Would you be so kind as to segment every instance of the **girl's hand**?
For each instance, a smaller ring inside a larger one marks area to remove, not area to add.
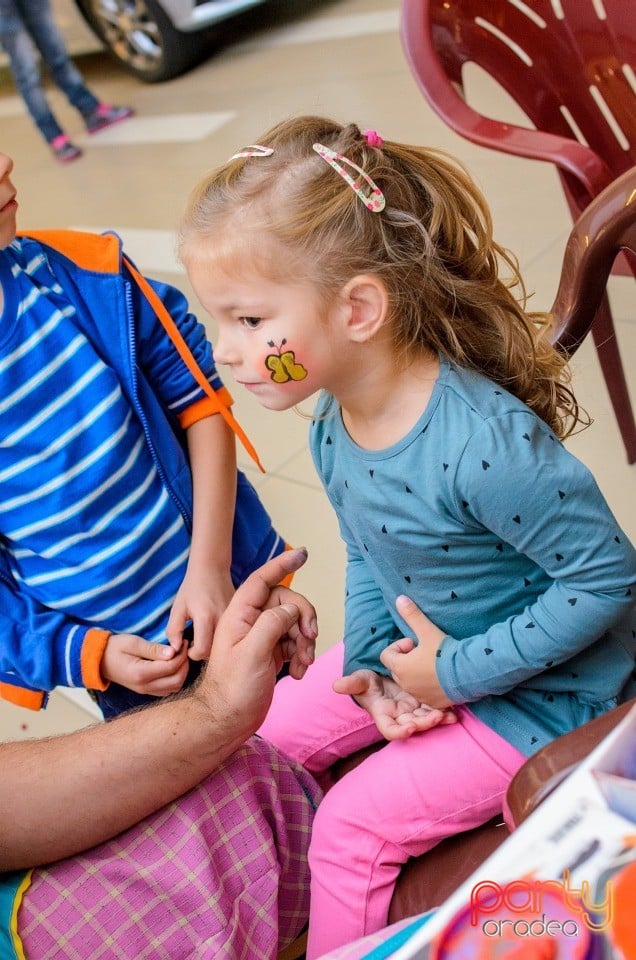
[[[398,612],[411,628],[418,641],[417,647],[412,638],[404,638],[396,641],[387,647],[380,655],[381,662],[390,672],[392,677],[403,690],[434,708],[444,709],[452,705],[438,681],[435,664],[437,650],[445,634],[436,625],[432,623],[410,598],[401,595],[396,602],[396,608]]]
[[[129,634],[114,634],[109,637],[101,662],[100,672],[104,680],[114,681],[138,693],[155,696],[166,696],[180,690],[186,678],[188,671],[187,648],[177,653],[171,646],[148,642],[140,636]]]
[[[179,652],[184,644],[183,633],[188,622],[191,621],[193,626],[193,639],[187,651],[188,657],[192,660],[208,660],[215,630],[220,617],[229,603],[234,593],[234,588],[228,571],[222,573],[217,570],[192,569],[188,567],[186,574],[173,603],[166,631],[167,637],[172,648]]]
[[[395,680],[366,669],[362,669],[334,681],[333,688],[335,692],[353,696],[356,700],[372,717],[381,734],[388,740],[404,739],[438,725],[456,722],[454,713],[432,708],[403,690]]]

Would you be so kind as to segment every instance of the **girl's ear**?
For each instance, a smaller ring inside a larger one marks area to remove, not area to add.
[[[341,293],[341,302],[343,309],[347,333],[351,340],[362,343],[371,339],[385,322],[388,313],[389,303],[388,293],[385,285],[381,279],[373,275],[357,275],[344,286]]]

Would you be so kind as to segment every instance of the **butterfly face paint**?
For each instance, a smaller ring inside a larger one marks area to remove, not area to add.
[[[322,291],[307,284],[282,283],[267,277],[247,263],[237,272],[228,273],[208,260],[202,259],[188,264],[189,276],[199,300],[215,321],[214,355],[215,363],[228,368],[236,383],[251,394],[264,407],[271,410],[286,410],[302,403],[322,389],[328,390],[343,377],[351,379],[347,338],[341,335],[341,326],[325,308]]]
[[[294,350],[287,350],[282,353],[282,347],[287,344],[286,338],[283,338],[279,346],[273,340],[268,341],[268,346],[276,349],[278,354],[269,354],[265,359],[265,365],[270,372],[271,380],[276,383],[281,384],[293,381],[299,381],[304,380],[307,376],[307,371],[304,366],[296,361]]]

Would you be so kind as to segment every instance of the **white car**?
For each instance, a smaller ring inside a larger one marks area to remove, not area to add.
[[[150,82],[162,81],[174,76],[194,65],[209,47],[210,27],[265,0],[160,0],[74,0],[89,26],[124,67],[141,79]]]

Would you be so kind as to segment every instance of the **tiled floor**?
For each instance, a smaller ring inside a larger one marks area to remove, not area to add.
[[[294,113],[321,113],[376,128],[384,137],[440,146],[462,157],[491,203],[497,238],[518,254],[536,309],[549,308],[557,286],[561,255],[571,223],[555,173],[550,167],[501,155],[470,145],[447,129],[424,102],[406,65],[398,36],[398,4],[393,0],[273,0],[227,31],[228,40],[207,62],[185,76],[158,86],[146,86],[128,77],[102,54],[89,54],[78,62],[92,85],[105,99],[134,105],[138,117],[90,139],[81,137],[78,119],[54,91],[51,97],[70,133],[87,151],[75,165],[56,166],[28,121],[6,75],[0,71],[0,148],[15,158],[21,227],[116,228],[142,270],[191,290],[173,255],[173,233],[189,191],[203,171],[228,157],[278,119]],[[344,555],[334,517],[317,480],[306,447],[306,423],[296,413],[276,414],[263,411],[251,397],[236,394],[237,414],[257,445],[268,471],[264,477],[243,463],[280,528],[294,544],[306,543],[311,559],[296,581],[318,607],[323,649],[341,636]],[[568,445],[592,470],[623,527],[636,538],[635,485],[636,467],[628,467],[592,345],[586,343],[574,359],[575,385],[580,401],[596,419],[594,425]],[[56,692],[46,712],[39,717],[13,707],[0,706],[0,739],[66,730],[91,720],[90,714]],[[617,278],[611,288],[623,354],[633,373],[636,339],[633,280]],[[469,77],[483,111],[515,120],[516,108],[476,69]]]

